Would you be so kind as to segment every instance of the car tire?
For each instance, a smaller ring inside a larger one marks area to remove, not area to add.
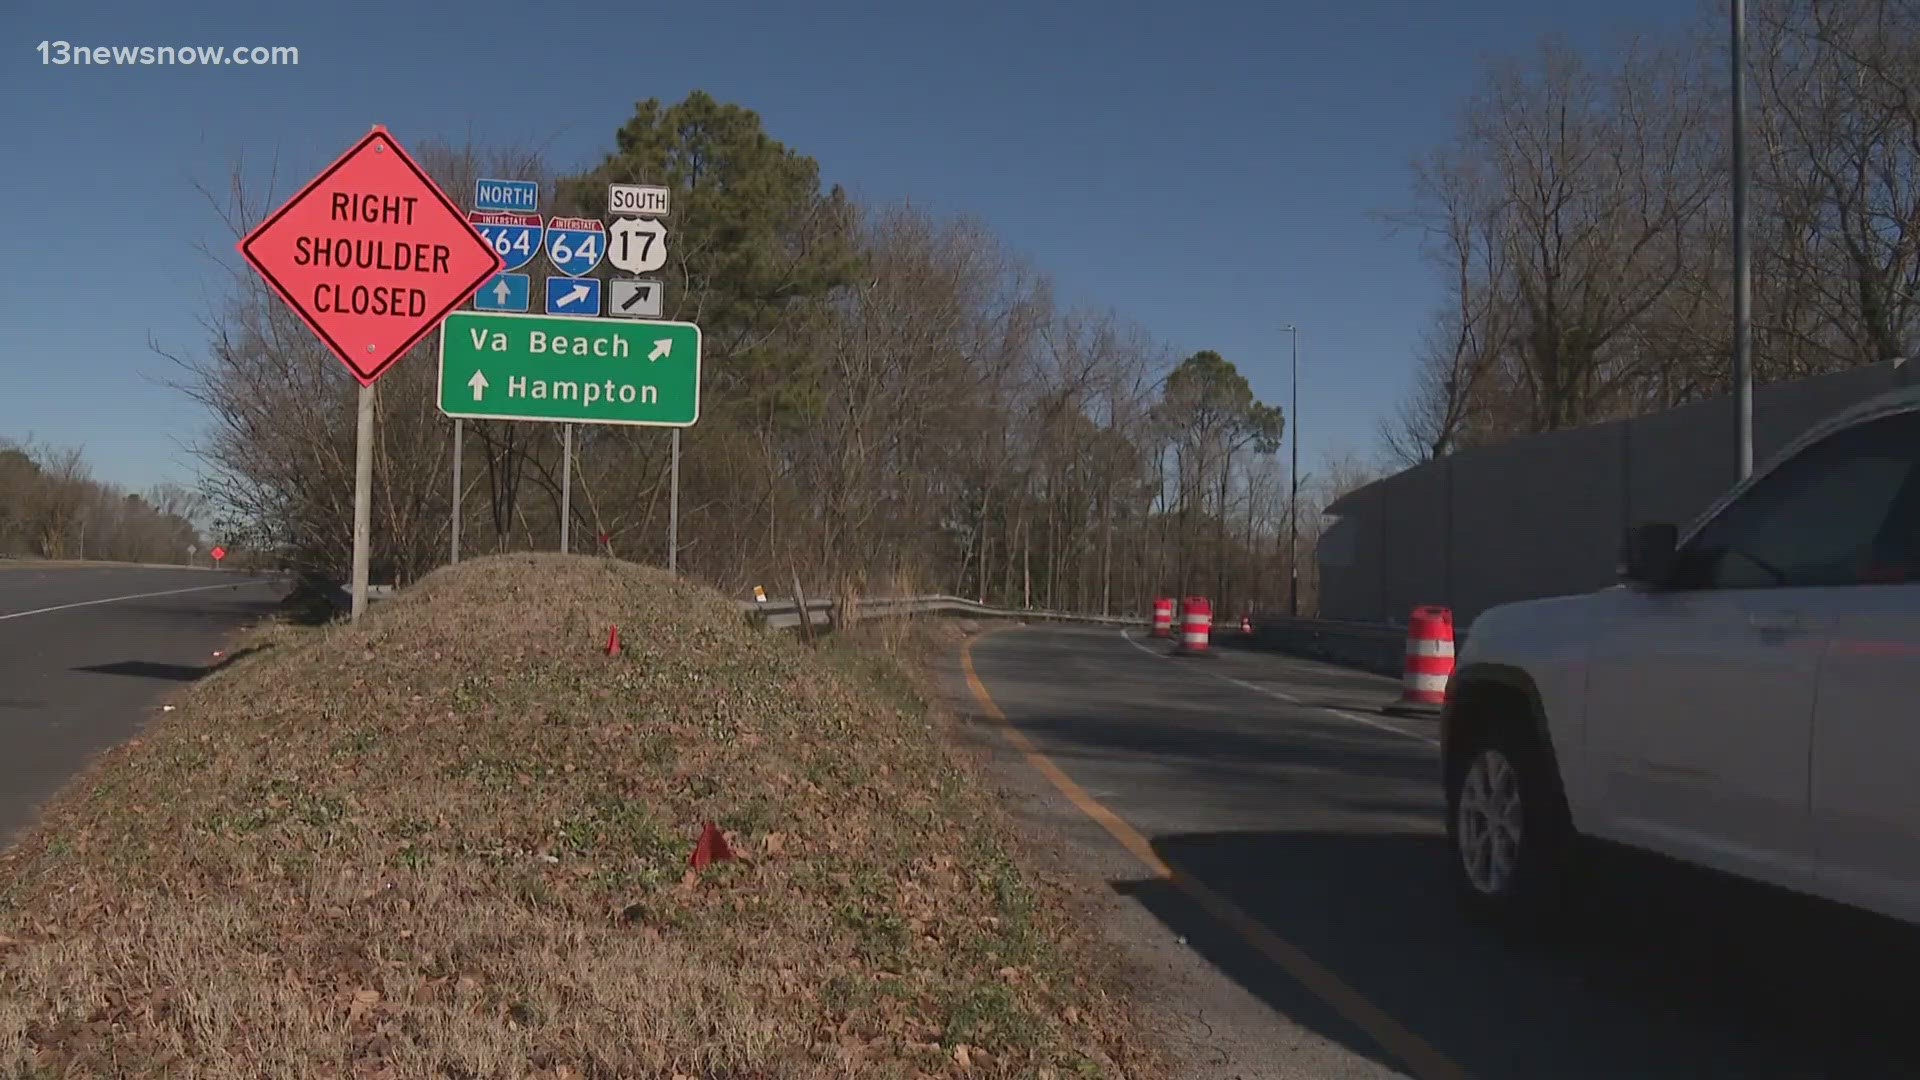
[[[1572,832],[1552,755],[1546,749],[1527,745],[1507,732],[1496,730],[1466,747],[1457,766],[1448,770],[1447,833],[1452,878],[1469,912],[1509,926],[1540,927],[1550,923],[1564,905],[1572,851]]]

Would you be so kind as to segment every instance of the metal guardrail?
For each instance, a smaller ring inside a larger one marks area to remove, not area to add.
[[[949,595],[934,594],[908,597],[864,597],[854,601],[851,621],[928,614],[1090,623],[1115,626],[1146,625],[1146,618],[1102,616],[1040,609],[1000,608]],[[798,607],[793,601],[760,601],[744,600],[737,602],[742,611],[771,629],[793,629],[800,625],[801,619]],[[815,626],[829,626],[849,620],[838,619],[838,603],[830,599],[808,600],[806,607],[807,622]]]
[[[1215,625],[1215,645],[1279,652],[1356,668],[1398,679],[1404,672],[1407,627],[1400,625],[1269,616],[1255,619],[1253,636],[1241,636],[1232,624]],[[903,597],[869,597],[856,600],[854,621],[921,614],[936,614],[1125,626],[1148,626],[1146,617],[1111,617],[1036,609],[998,608],[947,594]],[[771,629],[796,629],[800,624],[798,609],[792,600],[759,602],[747,600],[737,602],[741,610]],[[826,598],[807,602],[808,619],[815,627],[834,625],[837,603]],[[1455,628],[1455,650],[1465,646],[1466,628]]]

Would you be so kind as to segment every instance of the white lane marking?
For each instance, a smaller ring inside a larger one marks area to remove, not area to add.
[[[256,581],[252,582],[233,582],[211,585],[112,597],[52,606],[0,615],[0,621],[85,607],[138,599],[176,595],[225,588],[236,588],[251,584],[265,584],[266,582]]]
[[[1194,668],[1201,673],[1244,689],[1296,705],[1328,713],[1347,720],[1406,738],[1438,746],[1437,738],[1406,730],[1384,722],[1340,709],[1324,706],[1308,705],[1299,698],[1287,693],[1214,672]],[[1132,637],[1130,630],[1122,630],[1119,635],[1129,644],[1150,656],[1171,660],[1170,656],[1147,647]]]

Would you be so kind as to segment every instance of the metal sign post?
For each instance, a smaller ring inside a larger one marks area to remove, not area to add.
[[[561,494],[560,550],[564,553],[570,553],[570,496],[573,450],[573,424],[563,424],[563,473]]]
[[[1745,59],[1745,0],[1734,0],[1731,9],[1731,58],[1732,86],[1731,99],[1732,243],[1734,267],[1734,370],[1736,421],[1736,464],[1739,480],[1751,476],[1753,464],[1753,384],[1751,360],[1751,284],[1747,208],[1747,183],[1744,69]]]
[[[370,558],[369,547],[373,426],[375,402],[373,383],[364,383],[359,387],[356,441],[352,564],[351,575],[351,618],[357,621],[366,609]]]
[[[669,525],[668,566],[670,574],[677,574],[677,562],[679,502],[679,484],[681,445],[681,429],[673,428],[671,435],[671,459]]]
[[[451,564],[458,564],[460,557],[461,524],[463,495],[462,478],[463,452],[463,419],[456,417],[453,422],[452,502],[451,519]]]

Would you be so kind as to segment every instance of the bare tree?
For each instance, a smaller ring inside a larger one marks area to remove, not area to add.
[[[1483,164],[1442,150],[1415,166],[1416,184],[1424,205],[1400,223],[1422,229],[1424,254],[1445,274],[1450,306],[1436,313],[1417,354],[1416,383],[1394,417],[1382,423],[1381,439],[1392,456],[1410,465],[1446,454],[1464,441],[1504,436],[1499,417],[1472,416],[1477,406],[1483,414],[1490,395],[1482,392],[1484,382],[1514,342],[1515,307],[1509,294],[1508,249],[1501,231],[1503,218]]]
[[[1900,0],[1784,0],[1760,8],[1754,66],[1762,103],[1757,175],[1784,227],[1778,231],[1780,271],[1810,291],[1819,313],[1815,319],[1771,326],[1802,349],[1824,358],[1814,369],[1910,356],[1920,288],[1920,7]]]
[[[82,450],[77,447],[64,448],[40,447],[32,455],[40,473],[28,505],[28,512],[38,531],[39,554],[47,558],[63,558],[78,554],[78,532],[92,488],[91,475]]]
[[[1465,114],[1456,143],[1418,165],[1414,181],[1423,208],[1412,219],[1426,230],[1428,253],[1446,273],[1449,302],[1422,343],[1414,386],[1400,414],[1381,433],[1393,456],[1411,464],[1463,445],[1584,423],[1635,410],[1649,373],[1667,358],[1664,350],[1649,348],[1648,322],[1658,313],[1687,310],[1677,297],[1698,270],[1718,177],[1700,150],[1711,113],[1685,50],[1635,46],[1606,71],[1564,45],[1548,41],[1529,62],[1496,63]]]

